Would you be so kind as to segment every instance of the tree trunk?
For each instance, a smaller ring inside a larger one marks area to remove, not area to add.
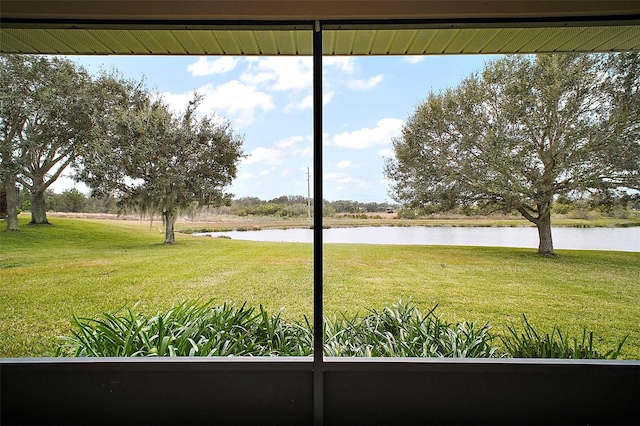
[[[14,174],[9,173],[5,180],[6,186],[7,217],[7,224],[6,231],[19,231],[19,227],[17,213],[17,206],[18,200],[16,188],[16,183]]]
[[[175,244],[174,225],[177,218],[177,214],[174,210],[170,210],[162,212],[163,221],[165,228],[165,239],[164,244]]]
[[[32,194],[31,217],[32,217],[30,224],[49,224],[47,219],[46,212],[45,191],[33,191]]]
[[[550,203],[546,206],[540,208],[540,214],[536,224],[538,230],[539,240],[539,249],[537,253],[547,255],[555,255],[553,247],[552,235],[551,230],[551,214]]]

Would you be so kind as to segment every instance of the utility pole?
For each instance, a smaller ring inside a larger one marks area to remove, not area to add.
[[[308,197],[307,196],[308,206],[308,218],[311,219],[311,210],[310,191],[310,169],[308,166],[307,171]]]

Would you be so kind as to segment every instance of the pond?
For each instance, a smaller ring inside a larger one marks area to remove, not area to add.
[[[536,228],[532,227],[384,227],[333,228],[323,230],[324,243],[392,244],[397,245],[446,245],[491,246],[538,248],[538,236]],[[616,228],[576,228],[552,227],[554,248],[563,249],[614,250],[640,252],[640,227]],[[270,230],[218,232],[197,235],[209,235],[215,237],[223,235],[240,240],[282,242],[313,242],[313,231],[308,229]]]

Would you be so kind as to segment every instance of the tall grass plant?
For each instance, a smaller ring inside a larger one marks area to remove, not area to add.
[[[74,329],[70,337],[63,337],[57,352],[58,356],[94,357],[181,356],[307,356],[312,355],[313,341],[313,330],[308,320],[301,322],[281,319],[280,312],[270,315],[261,305],[258,310],[244,305],[238,307],[227,303],[215,306],[211,303],[184,302],[166,311],[150,316],[135,312],[135,308],[122,310],[114,314],[106,313],[95,319],[74,317]],[[363,318],[348,318],[344,316],[324,319],[324,355],[334,357],[420,357],[487,358],[504,357],[593,359],[598,358],[614,359],[618,357],[626,338],[613,350],[602,353],[594,348],[593,333],[583,330],[582,340],[568,338],[555,326],[550,334],[539,334],[524,316],[525,331],[521,332],[509,325],[509,336],[502,338],[503,348],[493,344],[496,340],[489,324],[479,325],[475,322],[447,323],[435,314],[436,306],[425,314],[412,304],[401,301],[379,311],[373,310]]]

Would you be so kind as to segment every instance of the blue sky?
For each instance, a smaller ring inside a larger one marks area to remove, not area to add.
[[[241,162],[237,178],[231,188],[236,197],[252,196],[268,199],[283,195],[307,195],[307,168],[312,166],[312,59],[308,57],[266,57],[87,56],[70,58],[93,72],[115,68],[129,78],[144,79],[149,87],[161,94],[177,110],[183,109],[195,90],[206,97],[197,112],[204,114],[215,114],[233,121],[236,132],[244,136],[244,152],[249,156]],[[356,57],[346,57],[324,57],[323,91],[324,95],[324,198],[330,200],[347,199],[365,202],[392,201],[388,194],[389,184],[383,178],[382,172],[385,156],[391,155],[391,138],[399,135],[402,124],[429,92],[456,85],[466,76],[481,69],[491,56]],[[52,187],[58,191],[73,184],[63,179]]]

